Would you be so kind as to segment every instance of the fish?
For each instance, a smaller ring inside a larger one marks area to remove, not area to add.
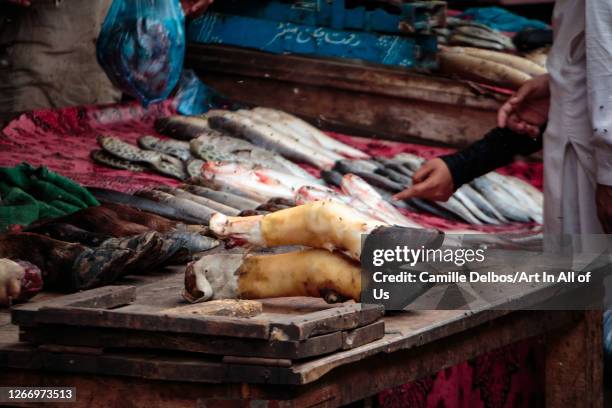
[[[459,35],[462,37],[469,37],[469,41],[475,39],[493,43],[500,45],[503,49],[510,50],[514,50],[516,49],[510,37],[509,37],[498,31],[485,26],[463,25],[454,28],[453,33],[451,36],[451,43],[453,35]]]
[[[525,207],[531,219],[539,223],[543,223],[543,207],[534,200],[530,194],[526,192],[522,185],[517,184],[516,180],[512,180],[495,172],[491,172],[483,176],[487,178],[509,194],[510,196],[514,198],[516,203]]]
[[[113,168],[133,171],[134,172],[143,172],[149,169],[145,166],[125,160],[116,157],[102,149],[96,149],[91,152],[91,158],[96,162]]]
[[[278,197],[292,199],[295,191],[304,185],[319,185],[308,180],[269,169],[252,169],[244,166],[239,163],[220,163],[208,162],[203,167],[203,178],[214,182],[223,186],[228,186],[230,189],[243,191],[248,197],[252,197],[257,200],[267,201],[269,199]]]
[[[508,221],[494,206],[487,201],[485,197],[476,190],[469,184],[465,184],[458,189],[458,190],[462,191],[483,213],[492,218],[504,223],[507,223]]]
[[[449,38],[448,43],[454,45],[467,45],[472,47],[476,47],[486,49],[501,51],[503,51],[506,47],[502,44],[498,42],[474,37],[466,35],[459,33],[453,33]]]
[[[186,141],[191,140],[201,136],[217,135],[221,135],[223,134],[215,130],[211,129],[206,118],[195,116],[187,116],[176,115],[157,119],[154,125],[157,132],[171,138]]]
[[[100,188],[88,187],[88,189],[101,203],[121,204],[174,220],[180,221],[189,224],[199,224],[201,220],[197,217],[194,217],[178,209],[165,204],[140,197],[112,190]]]
[[[290,128],[284,124],[283,120],[271,119],[255,111],[242,109],[235,112],[250,119],[259,124],[263,125],[276,132],[283,134],[298,143],[308,146],[317,151],[321,155],[326,157],[333,161],[342,160],[343,156],[323,147],[314,139],[301,137]]]
[[[218,247],[222,243],[218,240],[210,237],[208,237],[196,232],[176,231],[162,235],[164,239],[170,239],[179,240],[181,247],[186,249],[190,255],[198,254]]]
[[[346,174],[343,178],[341,188],[344,193],[360,200],[364,203],[391,225],[396,225],[415,228],[422,228],[422,226],[416,222],[409,219],[398,211],[398,210],[385,200],[364,180],[353,174]]]
[[[199,224],[207,225],[211,217],[216,211],[211,208],[183,198],[179,198],[167,193],[157,190],[139,190],[134,195],[162,203],[175,208],[181,212],[187,214],[191,217],[197,219]]]
[[[468,223],[475,225],[481,225],[484,223],[477,218],[476,218],[464,204],[454,196],[452,196],[445,202],[435,201],[436,204],[445,209],[451,212],[461,219]]]
[[[197,159],[192,159],[187,162],[185,166],[187,174],[190,177],[198,177],[201,175],[201,171],[202,167],[205,162],[203,160]]]
[[[533,201],[537,205],[538,209],[543,207],[543,196],[542,192],[535,187],[529,183],[517,177],[513,176],[506,175],[504,176],[505,180],[510,182],[510,183],[524,191]]]
[[[151,150],[166,154],[177,158],[183,161],[188,161],[191,157],[190,146],[188,142],[173,140],[165,140],[152,136],[147,135],[139,138],[138,143],[140,147],[146,150]]]
[[[205,187],[193,185],[182,185],[181,187],[186,191],[199,196],[210,199],[242,211],[256,208],[256,207],[262,203],[237,195],[227,192],[218,191]]]
[[[289,128],[296,132],[296,134],[303,138],[310,138],[318,143],[322,147],[349,158],[358,159],[368,159],[369,155],[362,151],[339,141],[327,135],[307,122],[295,116],[283,111],[262,107],[257,107],[252,110],[273,120],[275,119],[281,122]]]
[[[440,63],[440,72],[448,75],[457,76],[463,79],[471,80],[509,89],[516,89],[532,78],[530,75],[508,65],[481,58],[466,54],[444,51],[438,52]]]
[[[321,171],[321,176],[324,181],[331,185],[337,186],[338,188],[341,184],[342,178],[343,177],[342,173],[332,170],[325,170]]]
[[[408,177],[405,175],[396,171],[389,167],[385,167],[374,170],[378,174],[389,179],[394,182],[398,183],[403,186],[408,186],[412,184],[412,178]]]
[[[537,76],[546,74],[546,69],[538,64],[526,58],[504,52],[501,52],[470,47],[449,47],[444,49],[452,52],[461,53],[487,59],[491,61],[506,64],[511,67],[519,70],[531,76]]]
[[[393,192],[398,192],[404,189],[402,185],[378,174],[364,171],[362,171],[358,168],[354,167],[349,161],[338,161],[334,167],[335,170],[343,174],[353,174],[358,176],[366,181],[373,186],[378,187]]]
[[[473,180],[470,184],[485,197],[487,201],[493,205],[506,219],[514,221],[525,222],[530,222],[531,220],[529,213],[517,205],[514,198],[498,185],[485,177],[481,176]]]
[[[117,138],[109,136],[99,136],[98,141],[103,149],[115,156],[125,160],[139,162],[144,162],[149,164],[161,173],[181,180],[185,180],[186,176],[183,163],[177,158],[158,152],[140,149]]]
[[[182,189],[178,188],[173,188],[164,186],[162,187],[157,187],[156,190],[162,191],[166,193],[170,194],[178,198],[186,199],[205,206],[213,210],[220,212],[224,214],[233,216],[238,214],[240,210],[215,201],[211,199],[198,196]]]
[[[461,203],[470,212],[479,220],[487,224],[491,224],[495,225],[500,223],[497,219],[488,216],[482,211],[479,208],[475,203],[471,201],[467,194],[465,194],[464,190],[459,189],[455,191],[452,197]]]
[[[245,140],[229,136],[211,136],[198,138],[191,141],[191,149],[194,154],[206,161],[215,161],[236,162],[281,171],[287,171],[296,176],[305,178],[320,183],[320,181],[299,166],[273,152],[260,148]]]
[[[237,113],[227,111],[213,110],[208,113],[208,122],[213,129],[221,130],[230,133],[235,136],[245,139],[260,147],[276,152],[288,158],[311,164],[321,169],[331,169],[335,161],[321,154],[320,150],[318,150],[299,142],[299,139],[295,137],[290,137],[274,130],[264,124],[250,119]]]
[[[411,171],[417,171],[426,161],[425,159],[416,155],[409,153],[404,152],[396,155],[391,159],[399,164],[408,166]]]

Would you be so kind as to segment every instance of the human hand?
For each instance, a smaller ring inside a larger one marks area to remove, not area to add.
[[[11,299],[15,299],[20,295],[21,289],[21,282],[25,274],[24,268],[15,262],[8,259],[0,259],[0,306],[9,306],[11,302]]]
[[[410,187],[392,196],[394,200],[403,200],[415,197],[419,198],[423,198],[435,201],[447,201],[452,195],[454,191],[454,186],[452,176],[448,167],[442,159],[438,158],[428,161],[416,171],[413,177],[413,185]]]
[[[498,111],[498,127],[509,127],[510,129],[519,133],[527,134],[533,137],[539,135],[540,127],[545,124],[548,118],[548,113],[550,101],[549,80],[549,75],[541,75],[525,83]]]
[[[612,233],[612,186],[609,186],[598,184],[596,190],[596,197],[597,215],[605,233],[609,234]]]
[[[181,0],[181,2],[185,15],[189,17],[196,17],[202,14],[213,2],[213,0]]]

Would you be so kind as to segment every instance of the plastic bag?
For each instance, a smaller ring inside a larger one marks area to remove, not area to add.
[[[177,106],[177,110],[180,114],[187,115],[199,115],[204,113],[211,109],[216,107],[213,98],[217,96],[216,92],[199,80],[199,79],[192,70],[185,70],[182,75],[176,90],[175,99]]]
[[[175,87],[181,75],[185,50],[185,20],[179,0],[114,0],[104,22],[97,43],[97,57],[100,64],[112,82],[125,93],[136,98],[145,105],[166,99]]]

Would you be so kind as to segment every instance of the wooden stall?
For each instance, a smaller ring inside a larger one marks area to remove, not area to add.
[[[289,407],[335,407],[367,399],[388,388],[406,383],[515,342],[536,337],[546,345],[546,406],[602,407],[602,311],[507,311],[490,309],[410,311],[383,315],[380,307],[350,303],[329,306],[319,299],[295,298],[188,306],[180,302],[181,272],[173,272],[166,276],[135,278],[121,284],[65,296],[47,295],[14,310],[12,324],[7,313],[0,314],[0,382],[6,386],[73,386],[77,388],[77,406],[98,407],[114,406],[217,407],[244,406]],[[542,292],[531,292],[526,298],[542,298]]]
[[[229,99],[249,104],[278,108],[300,116],[325,128],[394,140],[462,146],[479,139],[496,125],[496,113],[503,98],[473,84],[409,71],[405,69],[345,60],[316,58],[292,55],[278,55],[226,46],[204,45],[193,45],[188,49],[186,65],[195,70],[206,83]]]

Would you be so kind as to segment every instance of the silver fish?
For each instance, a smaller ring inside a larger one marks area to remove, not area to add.
[[[191,141],[191,149],[192,153],[206,161],[218,161],[237,162],[275,170],[288,172],[296,176],[308,179],[313,182],[321,182],[306,171],[297,165],[277,154],[273,152],[260,148],[245,140],[229,136],[221,135],[210,135],[200,137]]]
[[[138,139],[138,143],[140,147],[147,150],[151,150],[170,155],[184,161],[188,161],[191,157],[190,146],[188,142],[172,140],[165,140],[152,136],[147,135]]]
[[[516,205],[515,198],[510,195],[503,189],[496,184],[485,177],[478,177],[470,183],[478,191],[506,218],[510,220],[522,222],[530,222],[531,218],[528,212]]]
[[[350,158],[361,159],[367,159],[369,156],[365,153],[344,143],[332,138],[307,122],[295,116],[283,111],[262,107],[255,107],[253,111],[271,120],[279,122],[291,130],[302,139],[310,139],[314,141],[322,147],[339,154]]]
[[[175,208],[183,213],[187,214],[192,217],[198,219],[200,223],[207,225],[211,217],[216,211],[210,208],[194,202],[181,198],[176,197],[170,194],[156,190],[139,190],[135,195],[165,204]]]
[[[198,196],[179,188],[173,188],[165,186],[156,188],[156,190],[162,191],[172,195],[178,198],[186,199],[205,206],[209,208],[219,212],[225,215],[232,216],[236,216],[241,211],[237,209],[215,201],[210,199]]]
[[[196,195],[213,200],[217,202],[222,203],[231,207],[236,208],[242,211],[255,209],[260,203],[241,196],[226,192],[218,191],[206,187],[191,185],[183,185],[182,187],[184,190]]]
[[[456,199],[468,209],[478,220],[483,222],[487,224],[491,224],[495,225],[500,223],[497,219],[487,216],[484,212],[480,210],[478,206],[473,202],[471,200],[467,194],[465,194],[464,190],[459,189],[452,195]]]
[[[326,157],[333,161],[342,160],[344,157],[334,152],[323,147],[313,138],[305,138],[301,137],[297,134],[281,120],[270,118],[252,110],[238,110],[237,113],[248,118],[258,124],[264,126],[268,129],[278,133],[292,140],[296,143],[307,146],[318,152],[321,156]]]
[[[219,134],[219,132],[213,130],[209,127],[207,119],[203,117],[193,116],[184,116],[177,115],[155,120],[155,129],[160,133],[164,135],[175,139],[188,141],[203,135],[214,134]]]
[[[501,222],[507,223],[509,221],[492,205],[477,191],[467,183],[459,188],[474,204],[478,206],[481,211],[488,216]]]
[[[119,169],[129,170],[135,172],[139,172],[146,171],[148,168],[142,165],[118,158],[106,152],[105,150],[98,149],[91,152],[91,158],[96,162],[108,166]]]
[[[321,169],[330,169],[334,163],[330,158],[321,154],[320,150],[315,149],[299,142],[299,138],[295,137],[291,137],[276,131],[263,123],[248,118],[237,113],[226,111],[210,111],[208,119],[210,126],[214,129],[225,131],[230,133],[238,137],[248,140],[258,146],[277,152],[286,157],[299,161],[309,163]]]
[[[516,204],[525,208],[531,219],[541,224],[543,220],[543,209],[541,205],[537,204],[527,192],[523,188],[519,187],[512,181],[507,178],[507,177],[495,172],[491,172],[483,176],[491,181],[515,199]]]

